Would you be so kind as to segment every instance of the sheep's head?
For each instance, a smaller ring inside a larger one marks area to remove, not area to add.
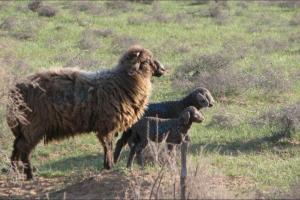
[[[193,122],[200,123],[204,120],[204,117],[202,113],[196,108],[192,106],[190,106],[185,109],[184,110],[180,115],[179,119],[182,124],[187,125],[193,123]]]
[[[215,102],[213,97],[208,89],[202,87],[198,87],[189,94],[189,95],[185,98],[189,100],[189,104],[199,109],[206,107],[211,107],[213,106]]]
[[[135,45],[128,49],[120,59],[119,62],[119,66],[121,69],[126,71],[130,76],[134,76],[135,75],[140,74],[144,76],[155,76],[159,77],[165,73],[165,69],[163,65],[157,60],[153,58],[153,55],[151,51],[147,49],[140,47],[142,46]]]

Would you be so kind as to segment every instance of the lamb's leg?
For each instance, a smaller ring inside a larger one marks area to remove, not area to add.
[[[138,164],[143,168],[144,167],[144,163],[143,150],[145,149],[148,144],[148,140],[144,140],[142,141],[138,144],[136,148],[136,152],[138,160]]]
[[[113,139],[114,133],[103,136],[99,134],[97,136],[99,139],[103,147],[104,151],[104,168],[107,169],[111,169],[113,166],[113,158],[112,154],[113,150]]]
[[[130,152],[127,163],[127,168],[131,168],[132,166],[133,161],[136,154],[136,148],[137,144],[136,144],[130,148]]]
[[[128,140],[131,135],[131,131],[130,129],[126,131],[122,134],[122,135],[120,139],[117,141],[114,153],[114,163],[116,163],[119,159],[120,154],[123,147],[127,144]]]

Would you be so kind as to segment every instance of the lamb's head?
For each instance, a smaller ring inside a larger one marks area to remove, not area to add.
[[[198,109],[200,109],[206,107],[211,107],[213,106],[215,102],[213,97],[208,89],[202,87],[198,87],[189,94],[186,98],[187,99],[189,99],[190,104]]]
[[[203,114],[193,106],[190,106],[183,110],[179,117],[179,121],[184,125],[192,124],[194,122],[199,123],[203,122],[204,118]]]
[[[149,50],[137,45],[134,45],[127,50],[120,59],[119,62],[119,69],[124,71],[128,73],[128,75],[132,76],[141,75],[147,77],[155,76],[159,77],[165,73],[165,69],[164,67],[158,60],[154,59],[152,52]]]

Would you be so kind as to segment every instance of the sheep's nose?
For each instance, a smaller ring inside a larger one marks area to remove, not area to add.
[[[210,102],[209,107],[213,107],[213,103],[212,105]]]

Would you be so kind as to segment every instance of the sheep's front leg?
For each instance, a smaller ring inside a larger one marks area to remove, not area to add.
[[[107,169],[111,169],[113,166],[113,158],[112,154],[113,150],[113,141],[114,133],[103,136],[100,134],[97,135],[97,136],[103,147],[104,151],[104,168]]]
[[[144,163],[143,150],[145,149],[148,144],[148,140],[144,140],[142,141],[138,144],[136,148],[136,152],[138,160],[138,164],[143,168],[144,167]]]

